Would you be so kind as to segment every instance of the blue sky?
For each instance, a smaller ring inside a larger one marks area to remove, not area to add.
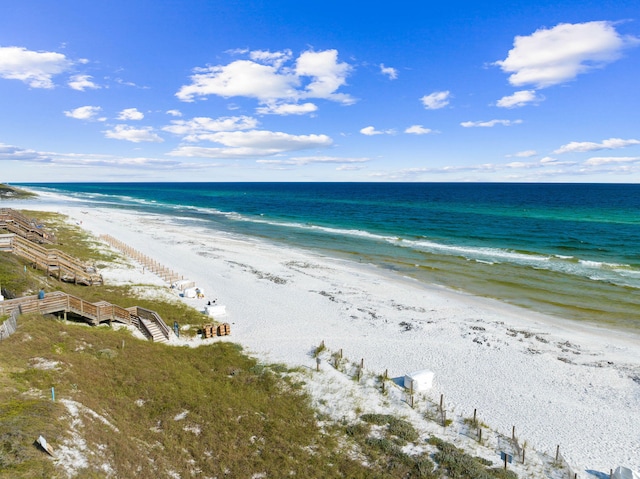
[[[481,2],[449,1],[356,2],[135,0],[56,1],[4,0],[0,5],[0,182],[117,181],[478,181],[639,182],[640,176],[640,9],[637,0]]]

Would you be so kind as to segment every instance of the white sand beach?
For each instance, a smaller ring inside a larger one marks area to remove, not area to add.
[[[428,369],[435,373],[434,385],[427,395],[437,402],[442,393],[451,416],[471,417],[475,408],[480,419],[494,430],[510,436],[514,427],[521,442],[526,441],[529,448],[554,456],[557,445],[580,477],[589,477],[584,471],[606,473],[620,465],[640,471],[640,336],[549,317],[483,298],[423,284],[365,264],[349,262],[192,227],[184,227],[169,218],[102,209],[81,212],[80,208],[53,206],[49,209],[66,214],[96,236],[107,233],[193,281],[205,291],[205,299],[183,299],[201,310],[212,299],[226,306],[227,314],[221,319],[231,324],[232,335],[225,339],[241,344],[247,352],[265,361],[317,368],[311,351],[323,341],[332,352],[342,349],[344,356],[356,362],[364,361],[364,370],[396,378],[412,371]],[[326,395],[331,383],[335,389],[351,388],[355,382],[341,383],[325,361],[320,365],[330,380],[323,386],[310,384],[310,391]],[[354,405],[345,408],[336,402],[336,398],[316,399],[317,404],[335,415],[347,416]],[[135,273],[137,282],[153,276],[139,269]],[[358,407],[365,410],[373,399],[363,396]],[[105,279],[122,272],[105,270]]]

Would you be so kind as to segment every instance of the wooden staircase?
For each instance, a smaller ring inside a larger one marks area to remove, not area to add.
[[[68,312],[81,318],[90,325],[96,325],[106,322],[117,322],[136,327],[147,339],[159,342],[168,342],[173,332],[156,312],[136,306],[128,308],[123,308],[104,301],[93,303],[85,301],[80,298],[61,292],[52,292],[45,295],[44,299],[40,299],[36,296],[32,296],[0,301],[0,316],[11,316],[16,310],[20,314],[34,313],[43,314],[63,313],[66,320]]]
[[[6,234],[0,234],[0,251],[10,252],[27,260],[35,267],[62,281],[85,285],[103,285],[103,279],[93,266],[87,265],[75,258],[59,250],[46,248],[42,244],[51,243],[56,239],[53,235],[45,231],[43,226],[14,210],[4,208],[0,210],[0,228],[10,232]]]
[[[55,243],[55,236],[51,233],[45,230],[43,225],[15,210],[7,208],[0,208],[0,229],[5,229],[22,237],[33,242],[43,244],[45,243],[50,244]]]
[[[155,322],[141,318],[139,318],[140,323],[149,334],[152,341],[161,343],[165,343],[169,341],[169,337],[165,336],[159,325]]]

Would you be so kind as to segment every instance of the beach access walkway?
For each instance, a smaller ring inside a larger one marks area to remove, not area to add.
[[[55,235],[45,229],[44,225],[31,218],[30,218],[15,210],[7,208],[0,208],[0,227],[18,235],[34,243],[47,244],[52,244],[56,242]]]
[[[0,301],[0,316],[10,316],[9,322],[15,326],[17,317],[21,314],[37,313],[42,314],[61,314],[66,321],[70,315],[92,325],[116,322],[135,327],[149,340],[163,343],[169,341],[172,331],[156,312],[136,306],[125,308],[103,301],[96,303],[91,303],[63,292],[52,292],[44,295],[43,300],[36,295]],[[0,325],[0,341],[14,331],[5,331]]]
[[[103,279],[93,266],[88,265],[77,259],[61,251],[44,247],[42,244],[52,244],[55,240],[55,236],[45,231],[43,226],[14,210],[4,208],[0,210],[0,228],[10,232],[6,234],[0,234],[0,250],[12,253],[30,262],[34,268],[45,271],[47,275],[55,277],[61,281],[84,285],[103,285]]]

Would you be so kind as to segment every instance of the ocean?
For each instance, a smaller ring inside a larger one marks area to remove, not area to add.
[[[640,329],[640,185],[624,184],[388,183],[57,183],[53,184],[16,184],[33,190],[58,194],[84,207],[95,206],[170,215],[178,222],[233,234],[255,237],[282,246],[302,248],[323,254],[371,264],[426,283],[433,283],[568,319],[592,322],[618,328]]]

